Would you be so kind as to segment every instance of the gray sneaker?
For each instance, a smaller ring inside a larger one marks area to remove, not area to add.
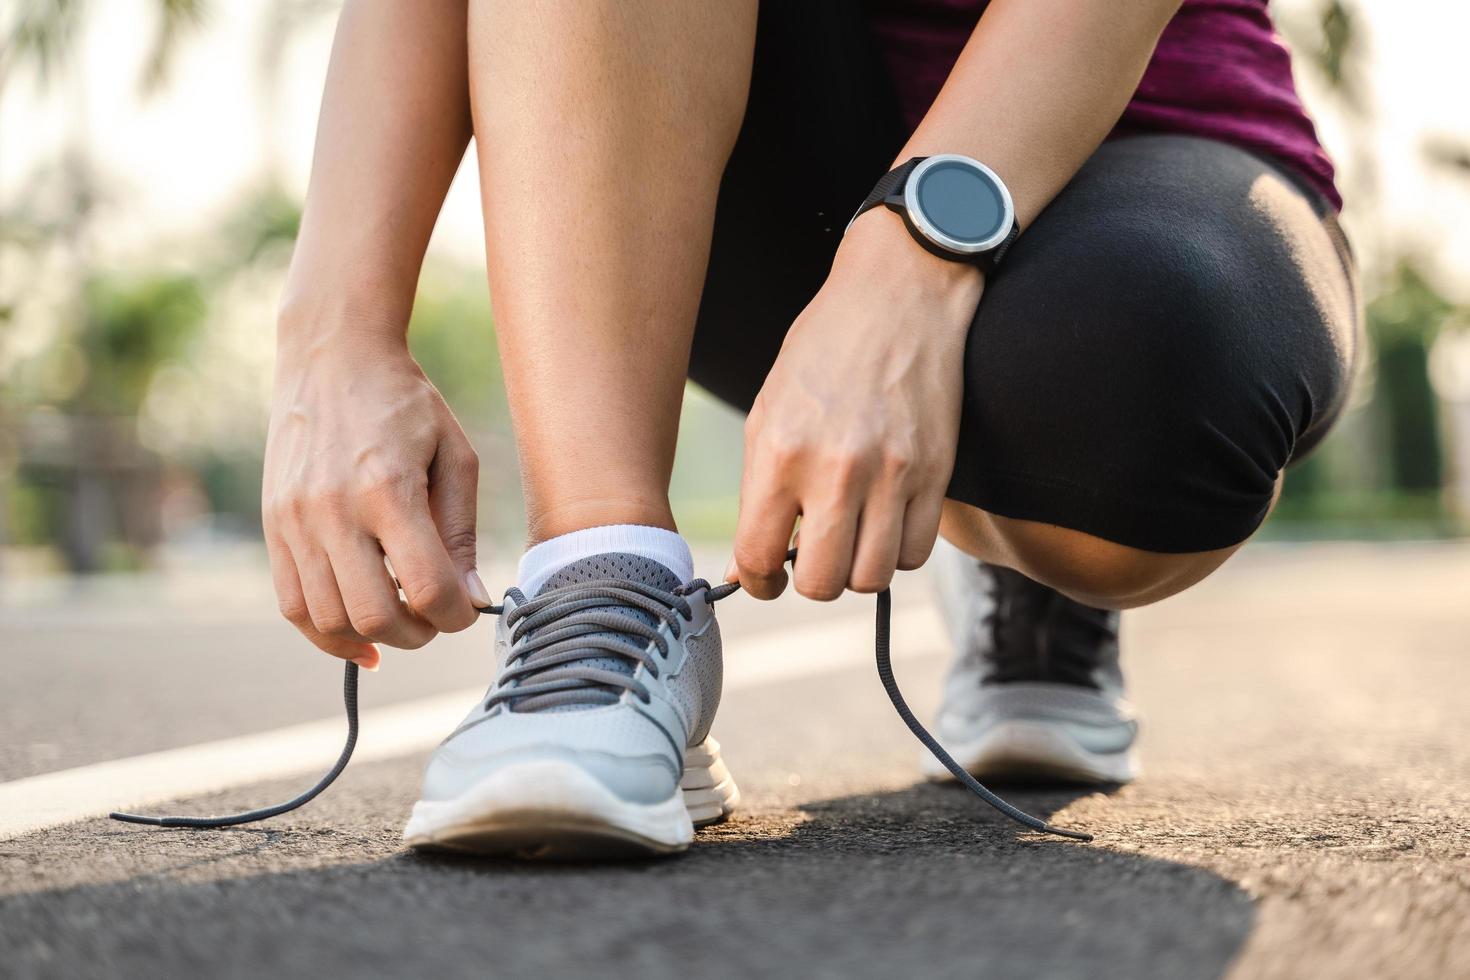
[[[1139,765],[1133,747],[1138,727],[1133,708],[1126,699],[1119,662],[1118,613],[1087,607],[1014,571],[981,563],[940,539],[934,554],[942,608],[957,652],[944,686],[935,735],[957,761],[977,777],[1065,780],[1092,783],[1124,783],[1136,777]],[[951,778],[939,762],[926,752],[922,765],[927,776]]]
[[[719,628],[702,582],[689,592],[667,567],[636,555],[606,554],[574,562],[553,575],[532,599],[510,589],[496,632],[497,675],[485,697],[432,755],[404,837],[411,846],[524,857],[587,858],[673,853],[687,848],[697,826],[723,820],[738,803],[738,793],[709,731],[721,694],[722,664]]]

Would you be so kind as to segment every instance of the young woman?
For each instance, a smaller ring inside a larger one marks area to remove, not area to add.
[[[1343,403],[1352,368],[1358,303],[1329,164],[1293,91],[1288,59],[1259,0],[984,0],[689,4],[663,0],[436,1],[411,5],[347,0],[329,73],[306,212],[279,320],[279,358],[263,500],[282,612],[325,652],[375,667],[378,643],[409,648],[470,624],[491,598],[474,571],[475,456],[450,411],[410,357],[404,338],[420,263],[447,186],[473,133],[480,165],[489,279],[531,526],[518,587],[507,595],[495,686],[431,761],[408,834],[410,843],[529,853],[681,850],[698,821],[723,817],[736,797],[708,729],[719,697],[719,640],[706,590],[698,587],[666,498],[686,377],[749,413],[732,580],[765,599],[786,587],[785,555],[800,517],[794,588],[815,600],[885,588],[895,570],[923,565],[939,537],[949,543],[941,584],[959,645],[940,720],[940,736],[968,767],[1120,781],[1131,776],[1133,728],[1117,669],[1115,611],[1170,596],[1207,576],[1247,540],[1272,508],[1285,466],[1318,443]]]

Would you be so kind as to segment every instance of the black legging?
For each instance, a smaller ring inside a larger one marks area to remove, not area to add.
[[[1243,542],[1265,519],[1280,471],[1319,442],[1341,409],[1351,379],[1360,317],[1353,259],[1330,207],[1277,164],[1223,143],[1172,134],[1115,139],[1104,144],[1019,239],[987,286],[968,336],[962,423],[949,497],[1002,516],[1059,525],[1148,551],[1178,553],[1213,550]],[[710,262],[693,348],[691,378],[727,402],[748,410],[776,356],[786,330],[824,282],[847,220],[906,139],[888,81],[874,56],[857,3],[762,4],[751,93],[745,122],[721,186]]]

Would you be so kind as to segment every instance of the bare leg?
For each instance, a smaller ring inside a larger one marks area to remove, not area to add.
[[[942,536],[963,551],[988,562],[1012,568],[1089,606],[1120,609],[1142,606],[1179,593],[1209,576],[1246,543],[1207,552],[1168,554],[1140,550],[1068,528],[999,516],[951,499],[945,501],[941,527]],[[1283,481],[1278,476],[1275,495],[1278,499]]]
[[[663,0],[567,0],[530,4],[474,0],[469,13],[469,76],[485,218],[490,286],[520,460],[532,543],[583,527],[632,522],[674,529],[667,494],[692,335],[707,260],[718,184],[744,115],[754,41],[755,2],[687,4]]]

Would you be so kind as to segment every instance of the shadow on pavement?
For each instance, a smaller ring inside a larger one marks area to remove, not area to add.
[[[321,834],[287,829],[242,840],[239,832],[212,832],[179,840],[180,852],[199,846],[251,861],[207,867],[205,880],[177,880],[186,860],[111,884],[26,893],[0,900],[0,947],[10,976],[857,976],[1219,978],[1239,951],[1252,928],[1253,908],[1245,892],[1215,874],[1179,864],[1019,832],[958,788],[927,785],[756,810],[704,833],[693,851],[679,859],[618,866],[536,865],[391,854],[385,857],[301,868],[311,862]],[[1043,816],[1083,795],[1083,790],[1011,790],[1015,803]],[[354,839],[356,854],[390,850],[392,838]],[[91,836],[95,852],[116,846]],[[200,861],[184,878],[201,878]]]

